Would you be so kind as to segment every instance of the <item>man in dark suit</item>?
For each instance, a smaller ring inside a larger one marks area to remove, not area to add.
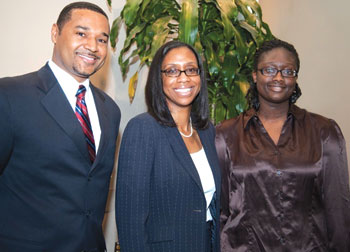
[[[105,244],[102,229],[102,222],[109,188],[110,176],[113,168],[116,142],[120,119],[120,110],[113,100],[89,82],[89,77],[103,66],[108,50],[109,27],[107,15],[98,6],[84,2],[78,2],[66,6],[62,11],[56,23],[52,26],[51,38],[54,44],[52,59],[38,71],[21,76],[0,79],[0,252],[24,252],[45,251],[52,252],[105,251]]]

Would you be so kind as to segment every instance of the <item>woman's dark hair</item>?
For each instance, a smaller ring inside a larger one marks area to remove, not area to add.
[[[296,65],[296,70],[298,74],[300,67],[300,60],[297,52],[293,45],[281,40],[277,39],[272,39],[274,40],[265,41],[261,46],[256,52],[254,56],[253,69],[256,73],[258,70],[258,64],[263,54],[277,48],[283,48],[290,52],[294,56]],[[259,96],[256,84],[251,79],[250,83],[250,87],[248,91],[246,96],[248,103],[249,108],[253,108],[257,111],[259,110],[260,104],[259,100]],[[294,104],[301,95],[302,94],[300,89],[298,83],[296,83],[294,92],[289,99],[290,104]]]
[[[193,126],[197,129],[205,129],[208,125],[209,120],[208,118],[209,112],[208,101],[207,86],[203,64],[202,60],[200,56],[193,47],[185,43],[178,41],[170,41],[161,46],[156,53],[151,64],[145,89],[145,95],[148,112],[160,123],[165,126],[176,127],[176,125],[172,117],[167,104],[166,97],[163,91],[163,86],[161,69],[164,58],[172,49],[185,47],[191,50],[196,57],[199,69],[200,69],[200,76],[201,84],[200,91],[192,103],[191,116]]]
[[[101,14],[106,17],[107,21],[108,19],[108,17],[106,13],[98,6],[92,3],[88,2],[74,2],[70,4],[69,4],[63,8],[59,15],[58,19],[57,19],[56,23],[59,29],[59,31],[60,33],[63,27],[71,18],[71,14],[73,10],[78,9],[85,9],[93,11]]]

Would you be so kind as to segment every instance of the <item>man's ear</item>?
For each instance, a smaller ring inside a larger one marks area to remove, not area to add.
[[[56,44],[57,38],[59,35],[59,29],[57,25],[58,24],[54,24],[52,25],[51,34],[51,39],[54,44]]]

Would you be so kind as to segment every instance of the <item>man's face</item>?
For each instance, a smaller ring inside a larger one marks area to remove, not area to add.
[[[101,14],[87,9],[74,9],[71,13],[71,18],[63,26],[60,31],[56,24],[53,25],[51,33],[51,38],[54,44],[53,56],[52,59],[56,64],[75,78],[78,82],[82,82],[88,78],[103,66],[107,55],[109,31],[109,26],[107,18]]]

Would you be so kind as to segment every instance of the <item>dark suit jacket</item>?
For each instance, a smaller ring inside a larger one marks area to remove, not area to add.
[[[116,217],[119,241],[123,252],[204,252],[204,246],[206,242],[205,228],[206,222],[206,202],[198,173],[187,149],[177,129],[169,127],[162,126],[152,117],[147,112],[136,117],[129,122],[124,132],[119,156],[116,197]],[[217,156],[214,143],[215,132],[211,124],[208,130],[198,130],[198,132],[213,173],[216,187],[217,196],[218,200],[220,196],[220,174]],[[216,230],[215,252],[219,252],[219,231],[218,226]],[[219,210],[219,199],[216,206]],[[219,212],[217,211],[217,220]]]
[[[120,111],[115,102],[100,90],[90,85],[94,96],[101,129],[101,136],[100,145],[95,162],[91,165],[89,159],[85,139],[80,125],[70,105],[50,68],[46,65],[37,72],[15,77],[0,79],[0,235],[0,252],[27,252],[42,251],[55,252],[104,251],[105,245],[102,229],[102,223],[109,187],[110,177],[114,161],[116,140],[118,133],[120,118]]]

